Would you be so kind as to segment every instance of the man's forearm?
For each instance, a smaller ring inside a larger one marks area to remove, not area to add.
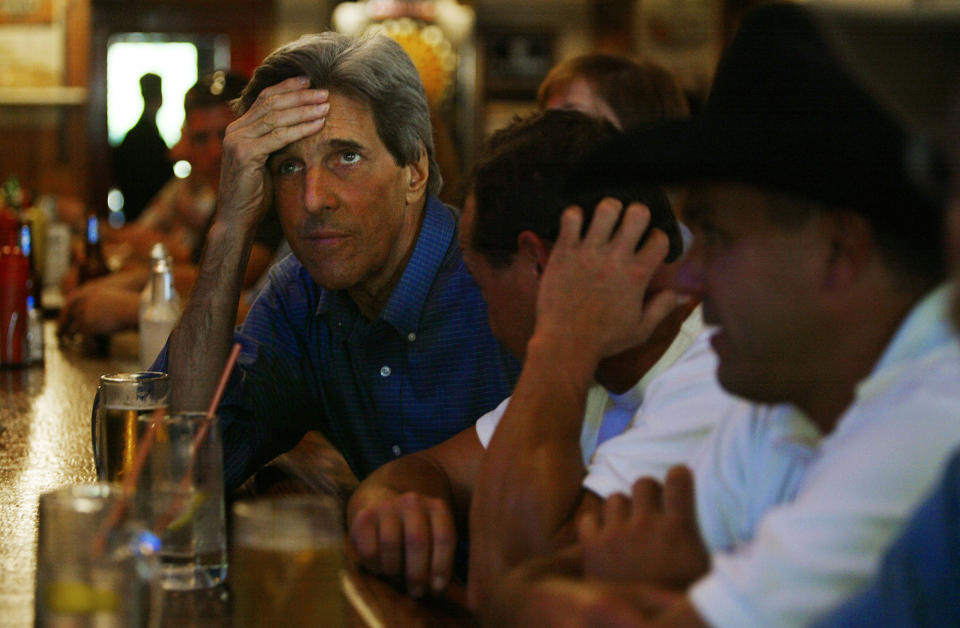
[[[172,333],[169,344],[169,371],[172,382],[171,405],[174,410],[206,410],[214,393],[221,371],[229,354],[244,271],[253,241],[253,229],[241,229],[218,220],[211,226],[197,278],[187,306],[179,323]]]
[[[579,442],[586,396],[595,366],[568,343],[543,342],[535,336],[530,344],[522,373],[510,402],[492,438],[481,465],[470,513],[471,558],[470,585],[473,602],[480,602],[500,576],[522,560],[550,552],[573,540],[573,520],[581,499],[581,482],[584,470]]]

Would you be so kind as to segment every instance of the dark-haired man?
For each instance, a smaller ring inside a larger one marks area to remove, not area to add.
[[[563,414],[529,412],[524,400],[512,396],[466,431],[437,446],[387,464],[361,484],[348,505],[349,535],[363,562],[376,572],[404,578],[412,594],[443,590],[451,576],[455,542],[467,539],[469,512],[470,580],[492,581],[518,560],[552,551],[573,539],[573,516],[578,510],[596,507],[601,500],[580,488],[585,467],[592,464],[594,446],[630,426],[637,436],[633,453],[639,462],[633,471],[661,478],[669,466],[689,459],[723,414],[747,411],[747,405],[721,392],[713,375],[715,363],[693,301],[672,309],[672,301],[659,302],[660,294],[670,283],[673,265],[651,256],[658,269],[647,288],[637,292],[637,299],[660,303],[670,313],[646,342],[627,345],[588,374],[580,395]],[[548,111],[515,123],[491,136],[474,173],[471,190],[461,220],[461,240],[465,261],[487,300],[492,330],[521,360],[525,357],[537,314],[540,276],[551,257],[561,214],[571,196],[562,189],[571,165],[615,132],[609,123],[574,111]],[[627,200],[640,199],[649,203],[653,238],[645,253],[676,259],[682,245],[678,226],[662,191],[655,187],[606,190]],[[496,493],[476,493],[482,466],[487,468],[485,481],[501,489]],[[596,191],[576,199],[592,209],[603,193]],[[621,205],[610,197],[601,204],[603,213]],[[536,376],[537,364],[523,366],[527,377]]]

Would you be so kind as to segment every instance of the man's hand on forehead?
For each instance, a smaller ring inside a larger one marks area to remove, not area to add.
[[[249,217],[258,220],[267,205],[264,201],[268,182],[266,176],[266,162],[270,155],[299,140],[319,132],[323,128],[329,108],[329,91],[322,89],[311,89],[307,77],[293,77],[264,89],[246,112],[228,126],[224,140],[224,153],[221,174],[221,217]]]
[[[649,224],[649,210],[639,202],[631,204],[625,209],[617,199],[607,198],[598,203],[592,222],[582,237],[583,214],[578,207],[567,208],[562,217],[561,230],[540,282],[537,307],[537,333],[557,334],[569,341],[572,336],[583,345],[581,349],[597,358],[609,356],[644,342],[656,326],[675,307],[675,296],[666,289],[645,303],[646,288],[668,251],[667,236],[655,229],[641,247],[637,247]]]

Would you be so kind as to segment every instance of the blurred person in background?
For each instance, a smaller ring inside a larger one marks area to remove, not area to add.
[[[627,57],[605,53],[591,53],[566,60],[553,67],[538,87],[537,102],[540,109],[574,109],[609,120],[620,129],[628,129],[661,120],[687,117],[690,112],[687,100],[676,79],[668,70],[651,61],[637,61]]]
[[[667,69],[650,60],[636,60],[626,56],[598,52],[573,57],[559,63],[550,70],[538,88],[537,102],[540,109],[573,109],[608,120],[621,130],[645,126],[661,120],[686,118],[691,114],[688,100],[675,76]],[[664,186],[677,218],[682,218],[685,193],[680,187]]]
[[[172,159],[189,161],[192,167],[188,177],[170,179],[151,203],[139,220],[118,230],[101,229],[107,258],[119,251],[126,260],[124,266],[105,276],[74,287],[75,275],[65,281],[65,296],[59,319],[60,335],[66,337],[76,334],[107,334],[137,327],[140,295],[150,276],[149,255],[154,243],[163,242],[173,261],[173,277],[178,294],[186,296],[190,293],[197,273],[196,263],[200,256],[217,198],[223,138],[227,125],[235,118],[231,105],[246,84],[246,78],[235,72],[217,71],[202,78],[188,90],[184,100],[186,116],[181,140],[170,152]],[[289,250],[282,247],[282,232],[275,213],[271,211],[260,225],[254,241],[242,285],[244,289],[254,288],[270,265]],[[253,290],[240,303],[237,314],[241,321],[255,294]]]
[[[126,134],[114,153],[113,165],[117,184],[124,197],[123,213],[127,222],[135,221],[148,204],[172,176],[172,165],[168,157],[168,148],[158,129],[156,119],[163,102],[161,77],[153,73],[145,73],[139,80],[141,94],[143,101],[143,111],[137,122]]]
[[[108,257],[115,255],[133,260],[148,260],[153,243],[163,242],[174,262],[195,261],[216,204],[225,129],[235,117],[230,103],[240,95],[247,82],[246,77],[231,71],[216,71],[199,79],[187,92],[184,98],[185,119],[180,140],[169,152],[170,162],[186,161],[191,167],[186,178],[173,178],[160,190],[137,220],[117,230],[103,230],[103,238]]]

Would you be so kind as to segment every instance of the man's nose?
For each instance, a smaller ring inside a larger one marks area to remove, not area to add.
[[[316,166],[308,168],[305,174],[304,209],[310,213],[315,213],[336,208],[340,202],[334,188],[333,177],[321,167]]]
[[[702,247],[695,241],[682,259],[676,262],[677,266],[673,279],[673,287],[676,292],[701,297],[704,291],[705,261]]]

